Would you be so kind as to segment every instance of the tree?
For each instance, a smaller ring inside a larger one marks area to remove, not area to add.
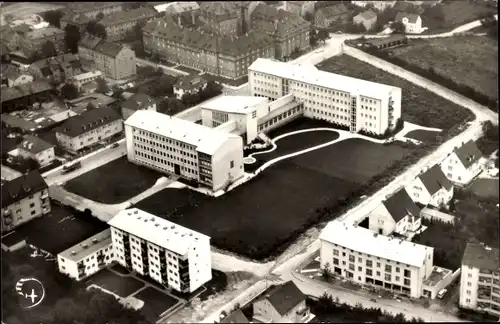
[[[99,13],[98,13],[96,17],[96,21],[99,21],[103,19],[104,18],[104,14],[101,12]]]
[[[96,90],[96,92],[104,94],[110,91],[110,88],[105,79],[101,78],[98,78],[96,81],[97,85]]]
[[[96,22],[96,21],[92,21],[88,23],[86,27],[86,32],[94,36],[98,37],[102,39],[106,39],[107,35],[107,33],[104,26],[103,25]]]
[[[314,19],[314,14],[310,12],[306,12],[304,16],[304,19],[307,21],[312,22]]]
[[[57,50],[53,42],[52,41],[48,41],[41,45],[41,55],[45,58],[54,57],[52,56],[57,56]]]
[[[152,86],[150,94],[154,97],[164,97],[168,95],[172,95],[173,93],[173,86],[177,80],[177,78],[170,75],[164,74],[159,78],[158,82],[157,82]]]
[[[92,110],[97,108],[93,102],[89,102],[86,107],[87,110]]]
[[[199,93],[195,93],[197,92],[193,93],[187,93],[182,96],[181,100],[184,105],[188,107],[194,106],[200,102],[200,97]]]
[[[391,23],[391,29],[393,29],[394,33],[400,34],[404,34],[406,32],[406,28],[404,24],[402,22],[398,21]]]
[[[73,84],[71,83],[65,83],[61,89],[61,95],[64,99],[68,100],[72,100],[78,98],[79,94],[78,88]]]
[[[76,54],[78,51],[78,43],[81,39],[81,35],[78,27],[73,25],[67,25],[65,28],[65,42],[66,50],[70,52],[71,53]]]
[[[43,19],[51,25],[56,27],[59,28],[60,28],[60,21],[64,14],[64,12],[60,10],[52,10],[45,12],[43,15]]]
[[[323,42],[324,44],[326,41],[326,40],[330,39],[330,36],[327,30],[322,29],[320,30],[319,30],[317,34],[317,38],[318,40]]]
[[[321,274],[324,279],[328,281],[329,280],[333,277],[333,275],[330,264],[327,261],[321,270]]]
[[[158,112],[168,115],[172,116],[182,111],[186,108],[184,104],[179,99],[173,98],[166,98],[168,99],[164,99],[159,103],[158,108]]]
[[[310,45],[311,47],[315,47],[317,44],[317,33],[315,29],[311,29],[309,33],[309,37]]]

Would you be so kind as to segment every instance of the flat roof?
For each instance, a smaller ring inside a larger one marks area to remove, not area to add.
[[[73,76],[74,79],[79,81],[82,80],[93,77],[101,76],[103,74],[99,71],[90,71],[92,72],[88,72],[80,74]]]
[[[112,244],[111,236],[111,232],[110,228],[109,228],[91,237],[72,247],[58,254],[60,256],[66,259],[78,262],[84,259],[98,251]]]
[[[472,243],[468,243],[464,252],[462,260],[462,264],[473,268],[477,268],[487,270],[496,271],[500,271],[500,267],[499,248],[488,247],[483,244]]]
[[[355,78],[319,70],[314,66],[310,64],[294,64],[286,63],[270,59],[258,58],[247,70],[275,76],[301,82],[339,91],[347,92],[353,94],[357,94],[381,100],[391,91],[399,87],[396,87]]]
[[[200,105],[202,109],[205,109],[221,111],[231,113],[247,114],[255,110],[253,107],[258,104],[265,102],[267,104],[268,99],[263,97],[247,96],[222,96],[218,98],[202,104]]]
[[[421,267],[425,261],[427,249],[433,249],[433,248],[418,244],[377,234],[368,229],[337,221],[331,221],[320,234],[320,239],[359,252],[417,267]]]
[[[181,255],[185,255],[191,246],[201,240],[210,240],[209,236],[203,234],[179,225],[136,208],[132,208],[121,211],[107,223],[109,225],[123,231]]]
[[[154,111],[144,110],[137,111],[125,121],[126,125],[148,131],[195,146],[197,151],[211,155],[217,151],[228,139],[238,137],[234,135],[220,131],[201,125]]]

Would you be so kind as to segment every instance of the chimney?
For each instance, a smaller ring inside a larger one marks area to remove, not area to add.
[[[178,25],[181,26],[182,26],[181,20],[181,16],[179,14],[178,17]]]
[[[76,253],[75,251],[71,251],[71,255],[73,256],[77,254]]]
[[[196,23],[195,14],[194,16],[194,11],[191,11],[192,24],[195,25]]]

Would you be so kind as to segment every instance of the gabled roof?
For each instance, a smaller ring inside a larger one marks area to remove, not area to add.
[[[95,49],[102,41],[103,43],[103,39],[87,33],[84,36],[80,41],[77,45],[92,50]]]
[[[298,288],[293,281],[289,281],[281,285],[275,287],[263,296],[263,299],[267,299],[271,305],[275,308],[278,313],[283,316],[300,303],[306,299],[306,296]]]
[[[123,103],[122,106],[124,108],[136,111],[138,110],[145,109],[151,105],[155,103],[155,102],[151,97],[146,94],[140,93],[136,93],[138,94],[135,94]]]
[[[104,43],[101,43],[95,47],[95,51],[107,56],[115,58],[124,48],[124,46],[114,43],[102,42]]]
[[[158,15],[157,11],[150,7],[139,7],[139,8],[131,10],[120,11],[109,14],[104,16],[98,23],[106,27],[113,26],[119,24],[145,19],[149,19]]]
[[[468,266],[473,268],[477,268],[487,270],[498,271],[500,270],[500,266],[499,249],[497,248],[488,247],[483,244],[468,243],[464,252],[462,260],[462,265]]]
[[[402,22],[403,18],[405,18],[405,16],[408,20],[408,22],[413,24],[417,22],[417,21],[420,16],[416,14],[411,14],[402,12],[398,12],[395,18],[395,21]]]
[[[361,18],[365,20],[369,20],[377,17],[377,15],[374,11],[370,10],[368,10],[361,13],[356,16],[357,17]]]
[[[8,206],[16,202],[28,197],[33,194],[48,188],[47,184],[37,169],[26,174],[6,182],[1,185],[2,199],[1,204],[3,208]]]
[[[27,96],[47,91],[52,89],[52,86],[46,81],[41,80],[39,81],[35,81],[17,86],[8,88],[1,88],[0,101],[2,103],[6,102]]]
[[[250,323],[250,322],[246,316],[245,316],[241,310],[242,309],[237,309],[231,313],[226,317],[219,322],[222,323]]]
[[[201,9],[200,8],[197,2],[192,1],[192,2],[187,1],[185,2],[172,2],[155,6],[154,5],[154,9],[158,12],[164,12],[168,14],[179,14],[179,13],[192,11]]]
[[[319,9],[317,13],[324,16],[326,18],[331,18],[340,15],[349,13],[347,9],[343,3],[339,3],[332,6],[326,7]]]
[[[218,21],[222,21],[231,19],[237,17],[240,12],[240,2],[236,1],[205,1],[199,3],[200,11],[206,14],[213,16]]]
[[[104,107],[102,108],[97,108],[84,111],[81,115],[74,116],[67,119],[64,124],[59,127],[56,132],[66,135],[70,137],[75,137],[112,122],[122,118],[111,108]]]
[[[408,194],[406,190],[402,189],[395,194],[384,201],[383,204],[386,208],[396,223],[398,222],[406,216],[411,215],[415,217],[420,217],[420,209],[411,198]]]
[[[419,176],[420,179],[430,195],[434,195],[437,192],[442,188],[444,188],[449,191],[453,186],[450,180],[446,177],[441,168],[438,164],[436,164],[425,172]]]
[[[194,74],[196,75],[191,75],[183,77],[182,77],[175,83],[174,88],[188,90],[199,88],[207,84],[207,80],[206,80],[201,76]]]
[[[469,169],[468,168],[475,163],[482,157],[482,153],[481,152],[474,141],[468,141],[460,147],[456,148],[454,152],[465,168]]]
[[[33,154],[36,154],[51,148],[54,147],[52,144],[48,143],[37,137],[32,135],[25,135],[22,142],[16,147],[22,150],[29,152]]]

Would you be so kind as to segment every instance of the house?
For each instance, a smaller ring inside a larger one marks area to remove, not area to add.
[[[315,15],[315,26],[322,28],[328,28],[331,24],[336,23],[344,23],[348,21],[349,14],[347,9],[343,3],[339,3],[329,7],[322,8],[317,11]]]
[[[422,20],[420,16],[416,14],[412,14],[403,12],[399,12],[396,14],[395,21],[397,22],[401,22],[405,27],[405,32],[410,34],[414,33],[418,33],[422,32]]]
[[[453,196],[453,185],[450,180],[446,177],[441,168],[440,165],[436,164],[415,178],[406,188],[406,190],[414,202],[418,203],[425,206],[430,205],[438,208],[449,203]]]
[[[83,85],[93,82],[100,78],[102,78],[102,73],[99,71],[92,71],[88,72],[76,75],[71,78],[72,83],[75,84],[79,91],[81,91]]]
[[[316,316],[311,313],[309,308],[306,304],[306,297],[298,288],[293,281],[289,281],[281,285],[276,286],[264,293],[265,294],[253,302],[253,323],[308,323]]]
[[[101,14],[104,16],[117,12],[124,11],[125,2],[70,2],[67,7],[68,11],[77,14],[83,14],[87,17],[92,20],[96,20],[98,15]]]
[[[393,233],[406,236],[407,234],[414,233],[420,228],[421,224],[420,213],[420,209],[411,198],[408,194],[406,190],[402,189],[384,201],[376,208],[368,214],[369,222],[369,229],[381,235],[389,235]]]
[[[38,29],[33,29],[29,27],[25,28],[20,28],[16,29],[17,34],[20,36],[19,41],[19,46],[33,53],[33,52],[40,51],[45,43],[50,42],[54,44],[55,50],[59,53],[63,53],[65,50],[65,34],[64,30],[50,26]]]
[[[392,35],[387,37],[381,38],[371,39],[367,40],[367,44],[368,44],[373,47],[379,49],[391,48],[392,47],[400,46],[404,45],[408,43],[408,38],[404,35]]]
[[[1,229],[2,233],[13,229],[35,218],[48,214],[51,210],[47,184],[39,172],[35,170],[9,181],[1,181],[1,190],[2,198],[1,202],[2,208],[2,212]]]
[[[71,152],[78,152],[88,147],[96,144],[122,132],[123,130],[123,124],[120,116],[112,108],[98,108],[88,110],[79,115],[68,118],[56,131],[56,137],[58,145]]]
[[[33,76],[28,73],[19,71],[20,70],[15,70],[11,69],[13,70],[9,70],[7,74],[5,75],[6,81],[8,87],[14,87],[32,82],[33,82],[34,78]],[[1,76],[4,77],[4,75]]]
[[[173,87],[173,91],[177,99],[181,99],[184,94],[193,94],[198,93],[206,88],[208,83],[204,78],[198,75],[190,75],[188,76],[182,77],[175,83]]]
[[[2,108],[2,112],[9,112],[25,108],[32,105],[36,102],[43,102],[51,99],[51,95],[55,94],[53,88],[47,81],[35,81],[17,86],[14,86],[9,88],[1,87],[0,100]]]
[[[53,162],[55,158],[54,147],[52,144],[48,143],[37,137],[32,135],[25,135],[22,142],[17,146],[19,156],[20,156],[26,159],[32,159],[38,162],[41,168],[49,165]]]
[[[132,96],[122,104],[121,109],[122,117],[125,121],[127,119],[138,110],[145,110],[156,111],[156,101],[148,95],[141,93],[137,93]]]
[[[498,293],[500,289],[500,282],[498,279],[500,275],[500,264],[499,249],[496,247],[489,247],[483,244],[472,243],[468,243],[465,250],[462,260],[461,270],[459,307],[461,307],[487,313],[500,318],[500,311]]]
[[[386,9],[388,7],[392,7],[395,5],[396,1],[351,1],[352,4],[357,6],[359,7],[363,7],[363,8],[370,4],[373,5],[374,8],[380,11],[382,11]]]
[[[360,24],[364,26],[367,31],[371,30],[374,27],[377,20],[377,15],[374,11],[370,10],[368,10],[356,15],[353,19],[353,23],[356,24]]]
[[[470,141],[457,148],[441,162],[441,167],[446,177],[457,185],[463,186],[472,181],[475,177],[481,173],[484,167],[482,160],[482,154],[474,141]]]
[[[306,17],[306,15],[311,15],[311,17],[314,13],[315,7],[315,3],[318,1],[285,1],[285,10],[296,14],[302,17]]]
[[[46,80],[52,83],[57,84],[65,82],[75,75],[83,73],[82,65],[77,54],[65,54],[57,56],[40,60],[32,63],[28,68],[28,72],[34,76],[36,80]]]
[[[246,316],[245,316],[241,310],[242,309],[236,309],[236,310],[232,312],[220,321],[220,323],[250,323],[250,322]]]
[[[120,11],[104,16],[98,23],[105,27],[107,37],[106,40],[110,42],[120,41],[126,39],[137,40],[137,35],[135,32],[135,27],[139,24],[143,24],[150,21],[158,15],[157,11],[150,7],[139,7],[139,8],[130,10]]]
[[[86,15],[87,14],[81,13],[76,13],[72,11],[68,11],[60,20],[60,26],[62,30],[65,30],[68,25],[75,26],[77,27],[80,32],[84,31],[84,30],[88,24],[88,23],[92,21],[93,20]]]

